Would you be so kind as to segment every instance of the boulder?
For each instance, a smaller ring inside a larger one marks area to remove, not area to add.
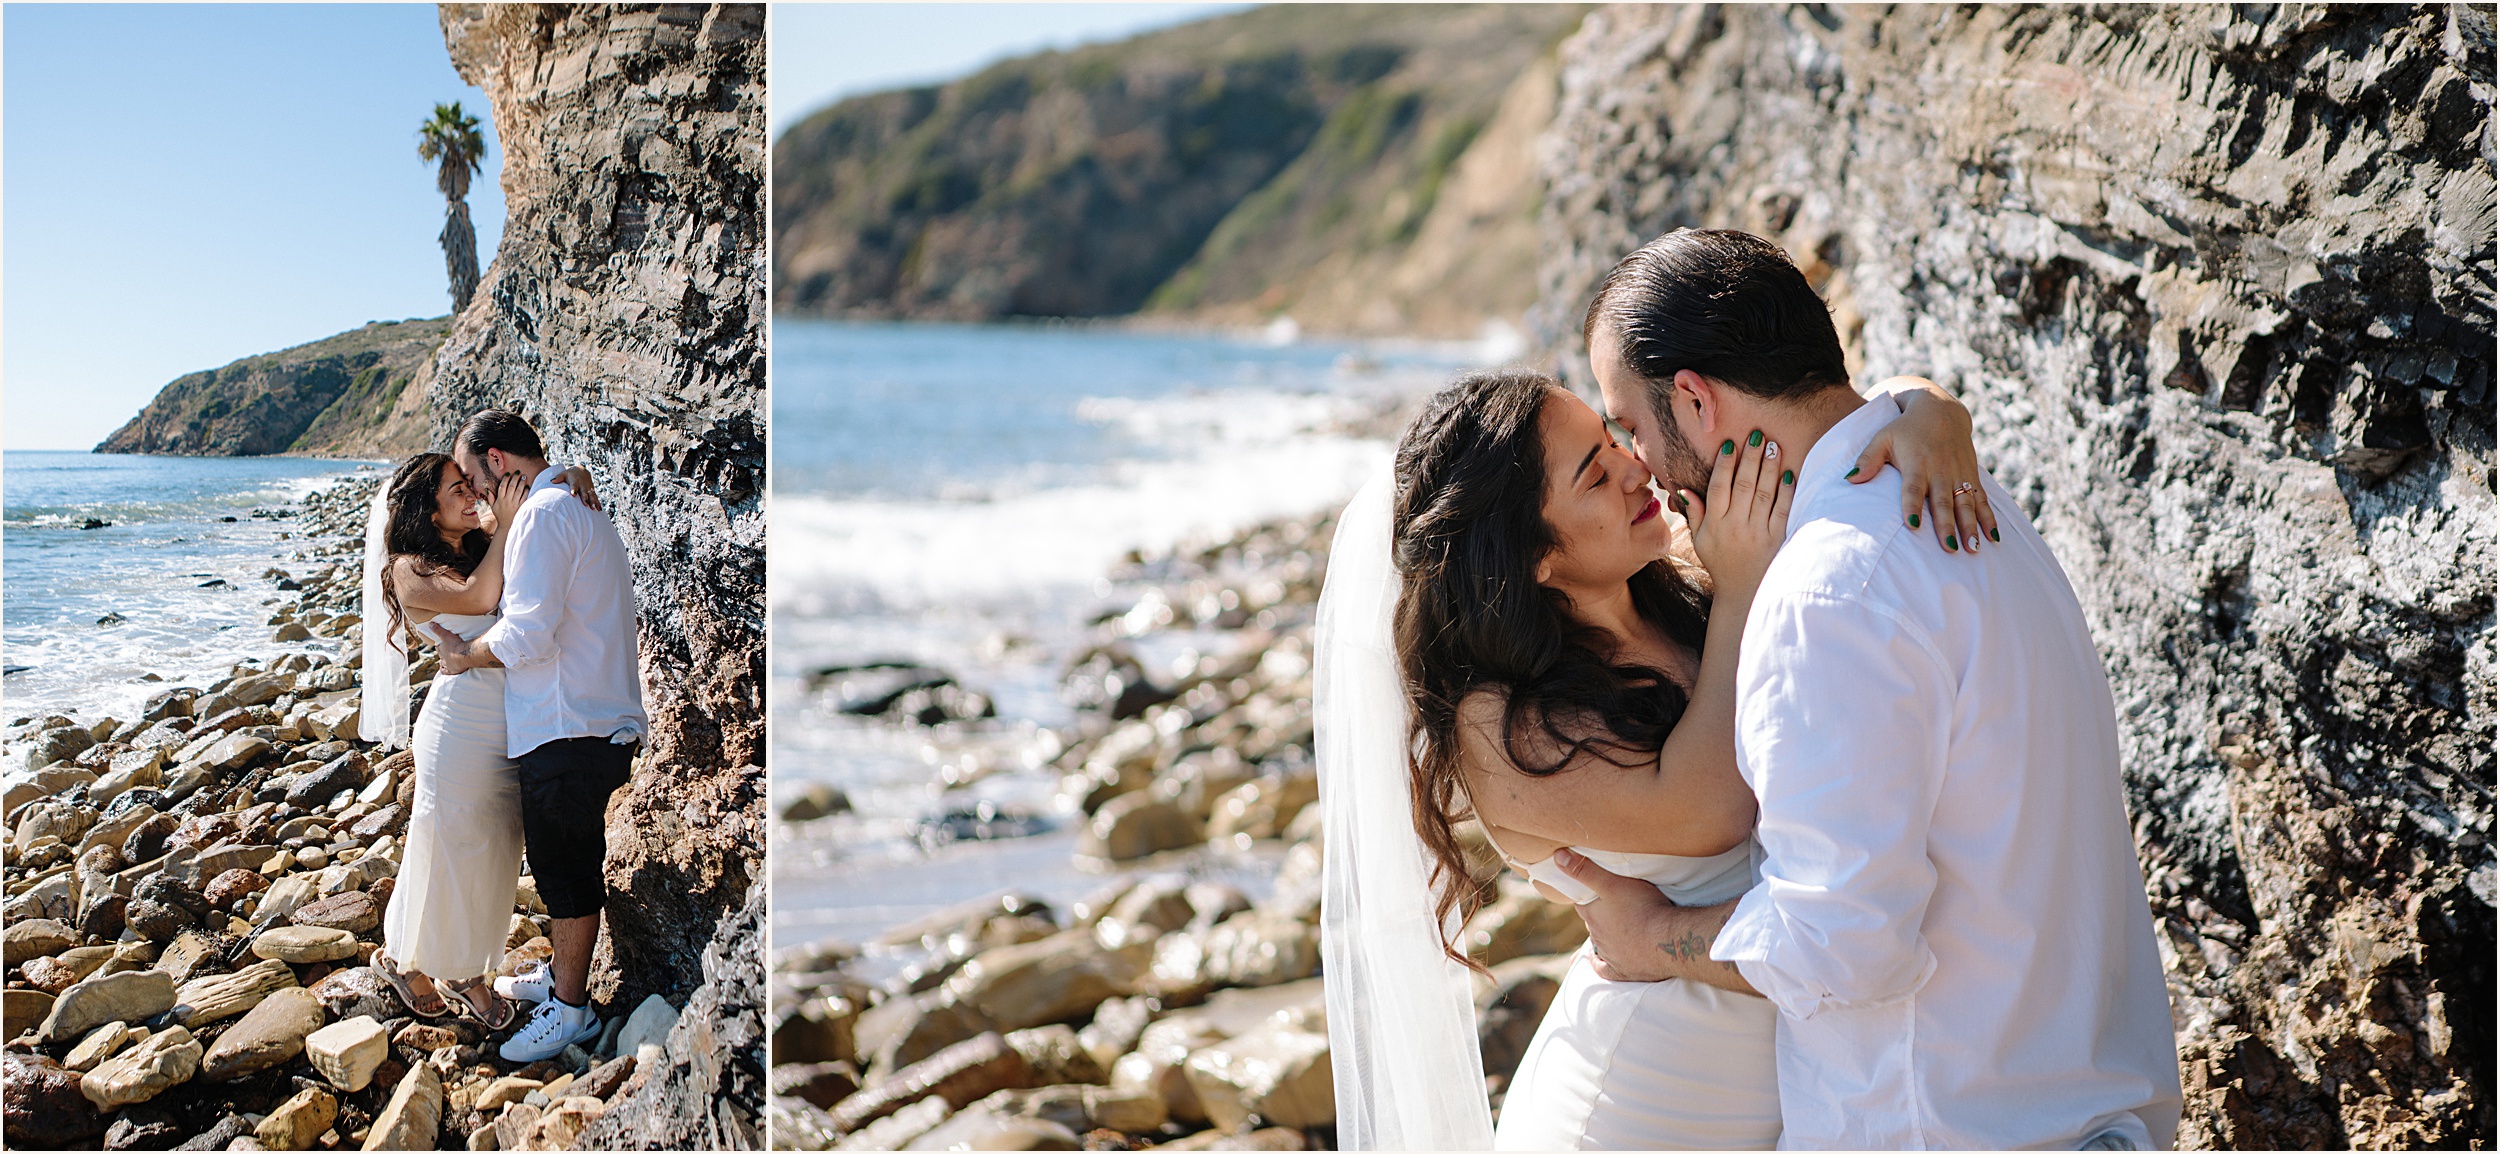
[[[357,935],[367,932],[379,924],[381,917],[380,906],[371,895],[360,890],[349,890],[310,902],[296,908],[289,918],[295,925],[338,929]]]
[[[17,1149],[67,1149],[89,1144],[108,1127],[96,1105],[82,1094],[80,1073],[65,1068],[46,1057],[9,1051],[0,1053],[0,1098],[5,1100],[5,1114],[0,1116],[0,1130],[5,1132],[9,1147]]]
[[[1204,840],[1200,826],[1174,804],[1144,792],[1123,794],[1104,803],[1089,821],[1078,840],[1076,852],[1079,857],[1108,862],[1130,861],[1159,852],[1187,847]]]
[[[1133,993],[1146,968],[1143,950],[1105,950],[1087,930],[1071,930],[1037,941],[991,950],[975,957],[949,979],[945,988],[962,1004],[976,1009],[999,1029],[1012,1030],[1080,1017],[1104,1000]]]
[[[1254,1116],[1269,1124],[1297,1129],[1331,1125],[1335,1122],[1333,1074],[1326,1035],[1288,1028],[1262,1028],[1194,1052],[1183,1068],[1211,1123],[1219,1130],[1236,1130]]]
[[[670,1030],[677,1024],[680,1011],[655,993],[647,997],[635,1009],[618,1035],[616,1042],[616,1053],[633,1055],[643,1044],[664,1045]]]
[[[187,1029],[177,1024],[159,1031],[100,1063],[81,1078],[80,1092],[99,1109],[108,1112],[134,1103],[147,1101],[168,1089],[192,1078],[198,1069],[204,1050]]]
[[[230,1081],[288,1062],[304,1050],[306,1036],[321,1028],[325,1019],[320,1002],[307,990],[289,987],[270,994],[218,1037],[202,1058],[201,1075],[206,1082]]]
[[[331,1128],[338,1115],[338,1100],[330,1093],[317,1087],[306,1087],[272,1110],[252,1128],[252,1134],[265,1149],[286,1151],[311,1149],[323,1133]]]
[[[371,1016],[358,1016],[324,1026],[304,1037],[304,1052],[312,1067],[334,1086],[352,1093],[364,1089],[389,1053],[388,1036],[382,1024]]]
[[[76,929],[57,919],[35,919],[13,922],[0,932],[0,951],[4,951],[7,966],[14,967],[34,958],[55,955],[78,945],[81,939]]]
[[[171,974],[149,970],[92,976],[62,992],[37,1033],[38,1044],[53,1044],[80,1037],[108,1022],[138,1023],[174,1006],[177,987]]]
[[[986,1033],[976,1038],[953,1045],[866,1088],[841,1102],[831,1113],[838,1131],[849,1133],[925,1098],[941,1098],[957,1110],[999,1090],[1029,1087],[1033,1073],[1027,1061],[997,1033]]]
[[[274,928],[263,932],[254,939],[251,949],[257,957],[296,964],[337,961],[355,956],[358,951],[358,939],[347,930],[300,924]]]
[[[436,1148],[444,1101],[441,1079],[431,1063],[420,1063],[409,1069],[383,1108],[375,1116],[362,1147],[366,1151],[389,1150],[432,1150]]]
[[[265,960],[232,973],[192,979],[178,988],[171,1019],[185,1025],[202,1025],[244,1013],[278,990],[297,987],[295,975],[285,962]]]
[[[35,989],[10,988],[0,992],[0,1031],[4,1031],[8,1039],[15,1039],[25,1032],[38,1028],[48,1017],[56,1001],[55,995]]]

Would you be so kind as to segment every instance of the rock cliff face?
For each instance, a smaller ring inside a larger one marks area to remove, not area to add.
[[[252,456],[285,453],[345,456],[390,456],[422,449],[426,428],[393,416],[403,397],[424,398],[433,354],[450,328],[448,317],[394,322],[376,321],[346,333],[272,353],[245,358],[218,369],[189,374],[166,385],[137,416],[95,448],[97,452],[227,456]]]
[[[1551,105],[1552,72],[1532,67],[1580,15],[1564,6],[1280,6],[1228,15],[1116,43],[1007,61],[957,83],[854,98],[794,125],[775,146],[776,307],[803,314],[984,320],[1021,316],[1107,316],[1146,310],[1201,320],[1261,320],[1290,311],[1304,326],[1335,331],[1474,331],[1488,316],[1514,319],[1532,301],[1535,192],[1526,148]]]
[[[1926,372],[1959,391],[1976,411],[1983,456],[2060,554],[2100,642],[2119,706],[2130,804],[2171,971],[2188,1103],[2184,1145],[2276,1147],[2465,1145],[2492,1133],[2494,147],[2490,8],[2239,6],[2150,8],[1605,8],[1563,46],[1560,110],[1542,143],[1547,244],[1538,335],[1586,382],[1576,324],[1596,281],[1621,254],[1672,226],[1743,227],[1781,240],[1824,290],[1865,373]]]
[[[682,1003],[704,979],[703,953],[761,876],[764,725],[765,218],[765,49],[763,8],[749,5],[442,5],[440,22],[456,68],[489,94],[506,161],[500,176],[509,214],[501,245],[470,307],[458,316],[438,362],[430,403],[436,443],[447,444],[464,416],[489,405],[515,406],[535,424],[555,459],[590,467],[635,561],[644,693],[654,725],[635,779],[610,807],[607,875],[612,895],[593,995],[629,1007],[652,992]]]

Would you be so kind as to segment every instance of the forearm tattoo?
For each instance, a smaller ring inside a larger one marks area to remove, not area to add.
[[[1662,955],[1667,958],[1678,975],[1733,989],[1750,990],[1750,986],[1734,963],[1712,960],[1709,955],[1716,935],[1692,929],[1656,944]]]

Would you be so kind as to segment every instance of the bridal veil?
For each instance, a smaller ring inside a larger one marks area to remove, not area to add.
[[[408,645],[405,631],[392,629],[392,618],[383,596],[382,577],[388,558],[387,536],[389,484],[387,479],[371,502],[363,559],[361,611],[364,619],[361,652],[363,692],[358,737],[394,749],[408,747],[410,740]]]
[[[1395,657],[1392,620],[1399,587],[1391,552],[1393,472],[1384,465],[1340,515],[1318,611],[1314,681],[1316,744],[1325,827],[1322,920],[1323,971],[1341,1150],[1490,1150],[1494,1133],[1479,1053],[1472,973],[1444,953],[1430,885],[1431,862],[1413,827],[1406,704]]]

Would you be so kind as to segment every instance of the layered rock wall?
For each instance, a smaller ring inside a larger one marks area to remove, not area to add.
[[[1563,47],[1560,108],[1542,143],[1546,242],[1537,335],[1585,383],[1577,323],[1597,279],[1629,249],[1674,226],[1742,227],[1781,240],[1833,302],[1856,370],[1934,375],[1975,409],[1984,460],[2056,548],[2090,619],[2116,693],[2132,812],[2171,971],[2189,1109],[2183,1144],[2296,1148],[2464,1145],[2492,1134],[2494,137],[2490,8],[2290,6],[1615,8],[1597,11]]]
[[[607,874],[612,896],[593,994],[628,1007],[655,991],[682,1003],[704,979],[703,952],[761,879],[762,849],[766,411],[765,16],[760,5],[441,5],[441,25],[456,68],[489,94],[506,161],[500,176],[509,214],[499,251],[443,347],[430,399],[436,443],[447,444],[465,415],[492,404],[519,408],[542,434],[554,459],[588,466],[635,561],[644,694],[654,724],[634,781],[610,807]]]

